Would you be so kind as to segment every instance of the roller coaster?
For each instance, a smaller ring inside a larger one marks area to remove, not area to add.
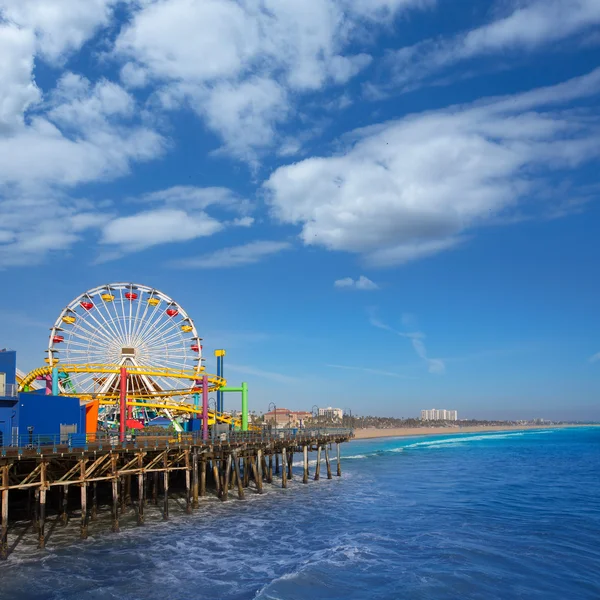
[[[222,375],[222,357],[225,351],[220,351],[219,375],[207,374],[203,364],[202,341],[191,318],[181,305],[159,290],[134,283],[114,283],[93,288],[78,296],[63,309],[52,327],[47,350],[46,365],[18,376],[19,391],[32,391],[46,383],[46,393],[79,398],[81,402],[96,407],[98,424],[107,429],[122,428],[124,398],[127,408],[127,423],[137,428],[146,427],[159,417],[166,417],[177,431],[183,431],[190,421],[202,417],[210,427],[219,423],[239,429],[247,429],[247,404],[240,419],[226,413],[217,405],[208,409],[200,404],[199,398],[211,392],[236,391],[243,388],[226,389],[227,382]]]

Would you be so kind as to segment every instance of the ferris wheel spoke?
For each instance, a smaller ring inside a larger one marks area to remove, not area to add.
[[[112,316],[108,305],[112,304],[112,301],[106,301],[102,298],[102,294],[100,294],[100,298],[102,302],[98,304],[98,310],[106,321],[110,328],[113,335],[115,339],[121,339],[121,333],[119,330],[119,326],[118,319],[116,319]],[[111,291],[108,288],[106,292],[112,295]],[[104,312],[107,314],[105,318]]]
[[[117,290],[111,288],[111,294],[115,297],[110,303],[114,313],[115,317],[115,322],[120,332],[120,339],[123,346],[126,342],[126,335],[123,323],[123,316],[119,314],[117,306],[117,298],[116,294]],[[107,306],[107,311],[109,310]]]
[[[79,318],[73,325],[72,331],[78,331],[83,330],[87,335],[88,340],[90,337],[95,338],[99,337],[103,338],[106,342],[110,343],[112,341],[110,336],[105,332],[102,329],[94,328],[92,324],[87,321],[86,317],[90,314],[88,312],[84,315],[79,315]]]
[[[162,312],[157,314],[152,322],[147,324],[143,331],[138,334],[138,339],[140,342],[144,342],[152,338],[165,327],[169,324],[168,321]]]
[[[143,326],[140,326],[136,332],[136,338],[142,335],[151,325],[157,317],[157,315],[160,320],[160,312],[158,312],[161,307],[162,301],[160,298],[156,298],[153,294],[151,297],[158,299],[159,303],[154,306],[152,311],[150,315]]]
[[[100,332],[105,338],[110,340],[114,340],[114,332],[110,328],[106,322],[102,323],[92,314],[90,314],[91,319],[99,326],[94,331]],[[100,312],[95,314],[101,314]],[[103,320],[105,318],[102,316]]]
[[[155,328],[149,335],[145,337],[143,341],[147,344],[151,344],[156,343],[156,341],[160,339],[162,340],[175,334],[179,334],[178,324],[172,321],[162,322],[160,326]]]
[[[153,319],[149,320],[144,329],[140,331],[139,336],[142,339],[146,339],[148,335],[152,335],[158,330],[163,328],[167,324],[175,319],[175,317],[168,317],[166,314],[166,308],[156,315],[153,315]],[[179,306],[175,304],[175,305],[179,311]],[[170,302],[174,302],[171,299]]]
[[[136,312],[136,322],[132,336],[133,340],[137,338],[137,332],[142,325],[145,321],[149,306],[151,306],[146,299],[143,314],[138,320],[139,312],[139,307],[141,306],[142,300],[140,296],[140,301],[138,305],[138,312]]]

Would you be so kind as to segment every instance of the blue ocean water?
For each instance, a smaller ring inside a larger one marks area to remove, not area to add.
[[[224,503],[208,498],[191,517],[173,507],[171,522],[151,521],[140,529],[128,524],[120,534],[109,534],[107,523],[92,523],[92,537],[84,542],[72,542],[76,527],[70,533],[57,527],[51,534],[47,552],[42,556],[24,543],[0,569],[0,599],[5,600],[176,600],[217,599],[230,600],[411,599],[600,599],[600,429],[587,428],[359,441],[344,446],[343,477],[303,485],[297,474],[287,491],[272,487],[262,497],[247,491],[247,500]]]

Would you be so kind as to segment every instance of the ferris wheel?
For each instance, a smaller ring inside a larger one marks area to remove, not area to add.
[[[128,378],[127,392],[130,397],[175,394],[182,386],[182,379],[176,374],[200,374],[202,367],[202,345],[194,324],[184,309],[173,299],[156,289],[133,283],[113,283],[88,290],[73,300],[60,314],[51,330],[46,361],[50,366],[58,368],[60,391],[65,394],[110,397],[118,394],[120,376],[116,371],[104,368],[108,365],[130,368],[132,373]],[[61,365],[86,365],[85,371],[61,370]],[[134,374],[139,367],[143,367],[143,374]]]

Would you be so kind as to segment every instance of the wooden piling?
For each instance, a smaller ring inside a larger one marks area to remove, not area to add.
[[[314,481],[318,481],[320,477],[320,473],[321,453],[321,447],[320,443],[317,447],[317,460],[315,470]]]
[[[200,496],[205,498],[206,494],[206,488],[207,466],[207,461],[203,456],[200,462]]]
[[[158,494],[159,478],[159,474],[157,470],[153,474],[152,500],[154,506],[158,504]]]
[[[163,465],[164,469],[163,474],[163,486],[164,490],[163,507],[163,520],[168,520],[169,516],[168,496],[169,484],[168,458],[168,453],[166,450],[164,454]]]
[[[249,460],[248,457],[244,457],[243,462],[244,466],[243,479],[243,483],[246,488],[249,486],[250,474]]]
[[[196,510],[199,506],[199,494],[198,459],[198,448],[194,448],[192,452],[192,491],[193,495],[192,508]]]
[[[284,446],[282,449],[282,488],[287,488],[287,450]]]
[[[92,485],[92,501],[91,516],[91,520],[94,521],[97,519],[97,483],[95,480]]]
[[[273,455],[272,450],[269,454],[268,475],[267,479],[269,484],[273,482]]]
[[[143,459],[144,455],[140,452],[138,455],[138,468],[141,470],[138,474],[138,501],[137,522],[138,526],[144,525],[144,516],[145,494],[146,487],[145,482],[146,478],[146,474],[144,470]]]
[[[263,463],[264,459],[262,450],[258,449],[257,453],[256,462],[256,467],[257,471],[256,476],[256,482],[259,493],[263,494]]]
[[[35,489],[34,496],[34,507],[32,525],[32,529],[34,533],[39,533],[39,504],[40,500],[39,495],[39,489]]]
[[[259,481],[258,471],[257,469],[256,458],[252,456],[249,460],[251,466],[253,477],[254,480],[256,485],[256,489],[258,493],[262,493],[262,485]]]
[[[279,473],[279,456],[277,452],[275,452],[275,475],[278,475]]]
[[[220,495],[220,480],[219,469],[217,463],[217,462],[214,458],[212,461],[213,475],[213,476],[215,483],[217,496],[219,497]]]
[[[68,486],[62,486],[62,504],[61,521],[64,527],[68,522]]]
[[[243,486],[244,488],[245,473],[243,479],[240,470],[240,463],[242,459],[238,457],[234,452],[233,457],[233,462],[237,481],[238,493],[238,499],[242,500],[245,498],[244,491]],[[246,463],[245,459],[244,461],[245,465]]]
[[[119,532],[118,505],[118,487],[117,464],[117,457],[113,454],[111,457],[111,473],[112,477],[113,477],[111,481],[112,485],[112,532]]]
[[[38,531],[39,539],[38,548],[43,549],[45,548],[45,527],[46,505],[46,488],[42,487],[39,492],[39,514]]]
[[[120,476],[120,484],[119,488],[120,496],[120,510],[122,516],[125,513],[126,507],[126,489],[125,476]]]
[[[342,473],[341,468],[340,447],[340,443],[338,442],[336,443],[337,459],[337,476],[341,478]]]
[[[0,537],[0,559],[7,559],[9,551],[8,548],[8,510],[9,488],[8,490],[9,482],[9,472],[10,466],[6,465],[2,467],[2,488],[1,509],[2,527]]]
[[[191,495],[191,476],[190,453],[188,449],[185,453],[185,467],[186,465],[185,474],[186,496],[186,514],[191,514],[192,510]]]
[[[332,475],[330,462],[329,453],[329,445],[325,443],[325,457],[327,473],[327,477],[328,479],[332,479]]]
[[[308,446],[304,444],[303,449],[303,483],[307,485],[309,477],[308,462]]]
[[[226,466],[222,485],[221,500],[225,502],[228,498],[229,492],[229,477],[231,469],[232,463],[232,458],[231,454],[228,454],[226,462]]]
[[[80,539],[87,539],[88,535],[88,522],[87,499],[86,465],[87,460],[80,460],[80,485],[81,507]]]
[[[87,499],[87,483],[80,483],[81,505],[81,512],[80,535],[80,539],[87,539],[88,535],[88,522]]]

